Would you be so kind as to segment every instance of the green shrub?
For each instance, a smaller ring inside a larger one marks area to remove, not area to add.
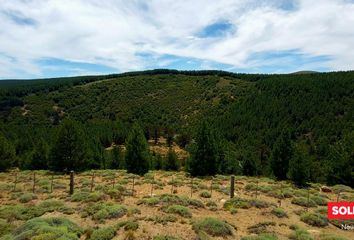
[[[352,191],[351,187],[345,185],[341,185],[339,184],[332,187],[333,192],[337,193],[346,192],[352,192],[353,190]]]
[[[168,215],[162,215],[149,217],[145,218],[145,221],[151,221],[155,223],[155,224],[158,223],[164,225],[165,225],[169,222],[175,222],[177,221],[177,217],[171,214],[166,214]]]
[[[164,207],[163,210],[164,212],[172,214],[177,214],[183,217],[191,218],[192,217],[192,213],[191,213],[190,209],[184,206],[178,205],[169,205],[171,206]]]
[[[173,236],[165,235],[156,235],[158,236],[154,236],[153,239],[154,240],[179,240],[179,238]]]
[[[251,205],[252,206],[258,208],[267,208],[271,205],[268,202],[256,199],[252,199],[254,200],[250,200],[249,202]]]
[[[201,231],[205,232],[210,235],[213,236],[219,236],[224,237],[229,235],[233,235],[232,231],[232,227],[227,223],[221,220],[214,218],[208,217],[194,222],[192,226],[194,231],[197,233]]]
[[[14,230],[11,236],[14,239],[29,239],[33,240],[50,239],[57,239],[76,240],[80,239],[82,232],[81,228],[74,223],[67,219],[63,218],[35,218],[28,221],[21,226]]]
[[[203,198],[211,198],[211,196],[210,192],[204,191],[202,192],[201,192],[199,196]]]
[[[309,198],[317,204],[317,205],[322,206],[326,206],[328,201],[327,200],[326,198],[318,196],[312,196]]]
[[[301,221],[302,221],[312,226],[320,227],[324,227],[328,225],[328,220],[326,216],[318,213],[305,213],[300,216]]]
[[[268,231],[268,226],[274,226],[277,224],[274,222],[270,222],[266,221],[268,222],[261,222],[251,226],[247,228],[249,233],[261,234],[266,233],[270,233],[269,229]]]
[[[308,199],[304,197],[297,197],[293,199],[292,199],[291,203],[294,204],[305,207],[315,207],[317,206],[316,201],[315,203],[312,199]]]
[[[139,203],[136,204],[141,205],[139,204],[144,204],[150,206],[154,206],[158,204],[159,204],[160,200],[158,197],[146,197],[148,198],[144,198],[137,202]]]
[[[37,196],[35,194],[31,193],[23,193],[19,198],[19,202],[24,203],[26,203],[32,200],[37,199]]]
[[[206,204],[207,207],[217,207],[217,203],[216,205],[215,201],[211,200],[208,200],[208,202]]]
[[[307,230],[301,229],[299,228],[294,229],[294,232],[289,235],[289,239],[294,240],[313,240],[313,239]]]
[[[241,238],[241,240],[276,240],[278,239],[276,235],[272,234],[259,234],[261,235],[250,236],[246,236]]]
[[[271,213],[279,218],[281,218],[288,217],[287,213],[283,210],[285,209],[279,208],[273,208],[271,212]]]
[[[104,228],[99,228],[94,230],[91,235],[89,239],[90,240],[111,240],[116,234],[116,230],[112,227],[102,227]]]
[[[131,230],[134,231],[138,229],[139,228],[139,224],[137,222],[133,221],[127,221],[124,226],[124,230],[127,231]]]
[[[128,211],[126,207],[122,205],[112,204],[98,203],[94,203],[96,204],[91,204],[83,208],[81,212],[81,217],[93,216],[92,217],[92,219],[98,221],[103,221],[106,219],[119,218],[125,215]]]
[[[324,233],[320,235],[320,240],[350,240],[341,236],[338,236],[334,234],[328,233]]]
[[[224,204],[224,208],[228,210],[231,208],[236,208],[247,209],[251,207],[251,205],[249,201],[244,199],[238,198],[234,198],[227,200]]]
[[[0,236],[2,236],[9,233],[13,230],[15,226],[14,225],[9,223],[5,220],[4,219],[0,219]]]

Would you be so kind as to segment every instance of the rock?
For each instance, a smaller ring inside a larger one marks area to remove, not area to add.
[[[221,203],[223,204],[227,201],[225,199],[221,199],[220,202]]]
[[[322,186],[321,189],[322,192],[330,193],[333,191],[327,186]]]

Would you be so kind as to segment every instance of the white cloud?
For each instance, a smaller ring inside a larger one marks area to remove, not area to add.
[[[299,0],[286,7],[286,1],[269,0],[265,1],[250,0],[246,1],[236,0],[195,0],[191,1],[159,0],[134,0],[128,1],[100,0],[0,0],[0,77],[32,75],[41,76],[41,67],[37,60],[45,58],[51,58],[107,65],[119,71],[138,70],[155,65],[150,62],[153,58],[146,59],[139,54],[143,52],[158,56],[167,54],[187,58],[195,58],[205,62],[215,62],[231,65],[237,68],[261,68],[264,63],[250,59],[254,53],[286,51],[296,49],[303,54],[311,56],[328,56],[332,59],[315,66],[310,64],[302,67],[319,67],[331,70],[345,70],[354,69],[354,51],[352,47],[354,40],[354,2],[346,0]],[[218,21],[226,21],[235,25],[236,31],[219,38],[198,38],[197,33],[207,26]],[[156,63],[156,67],[166,65],[166,59],[164,63]],[[12,18],[8,14],[19,15]]]

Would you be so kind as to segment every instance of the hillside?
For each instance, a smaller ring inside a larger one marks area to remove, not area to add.
[[[50,148],[59,124],[66,118],[77,120],[82,125],[91,150],[99,157],[98,152],[114,143],[123,144],[132,122],[139,121],[143,127],[147,138],[151,139],[156,135],[170,137],[188,151],[188,143],[193,139],[195,130],[201,120],[207,120],[222,141],[225,148],[225,157],[228,162],[226,173],[244,173],[242,167],[247,160],[252,162],[254,170],[251,175],[270,175],[269,165],[273,150],[280,135],[285,132],[289,133],[290,139],[294,146],[300,146],[307,157],[311,159],[311,168],[317,169],[311,173],[311,181],[352,184],[352,169],[344,166],[354,166],[352,158],[342,157],[350,151],[345,150],[334,166],[332,149],[339,145],[351,142],[354,122],[354,72],[317,73],[273,75],[238,74],[216,71],[193,71],[156,70],[150,71],[103,76],[96,76],[72,78],[23,81],[0,81],[1,97],[0,128],[7,139],[15,145],[19,166],[22,159],[27,159],[39,139],[44,139]]]

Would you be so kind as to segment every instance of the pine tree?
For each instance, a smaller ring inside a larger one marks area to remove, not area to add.
[[[15,161],[15,150],[13,145],[0,133],[0,171],[4,171],[12,167]]]
[[[170,147],[167,155],[166,158],[164,166],[164,170],[170,171],[169,170],[173,171],[177,171],[179,168],[179,164],[177,156],[174,150]]]
[[[294,150],[294,153],[291,158],[289,164],[289,170],[288,175],[289,179],[293,181],[297,186],[304,187],[310,179],[310,157],[307,150],[305,145],[303,144],[297,144]]]
[[[112,157],[111,168],[114,169],[118,169],[123,165],[122,162],[123,161],[120,147],[118,146],[114,146],[112,150]]]
[[[192,151],[192,155],[188,162],[188,169],[192,176],[199,176],[214,175],[217,170],[216,166],[217,158],[217,146],[214,135],[209,126],[207,122],[203,122],[198,129],[196,137],[196,145]]]
[[[133,126],[126,143],[126,162],[127,172],[142,175],[148,172],[149,168],[149,159],[150,155],[147,142],[145,138],[144,134],[140,126],[136,122]]]
[[[338,141],[335,145],[330,148],[330,158],[328,162],[328,173],[327,180],[329,184],[344,184],[349,186],[354,187],[354,132],[345,135],[341,141]]]
[[[79,171],[84,170],[87,166],[88,162],[87,155],[87,146],[85,140],[83,136],[83,132],[80,125],[74,121],[70,120],[65,120],[61,125],[51,153],[49,164],[49,169],[56,171],[68,171],[72,170]]]
[[[35,144],[35,148],[31,157],[30,163],[29,164],[28,169],[47,169],[48,167],[48,163],[49,147],[47,143],[41,138]]]
[[[287,179],[287,175],[289,164],[289,160],[291,159],[293,152],[289,133],[285,132],[283,132],[277,139],[273,146],[273,148],[271,154],[271,165],[272,171],[275,177],[279,180],[283,180]]]

